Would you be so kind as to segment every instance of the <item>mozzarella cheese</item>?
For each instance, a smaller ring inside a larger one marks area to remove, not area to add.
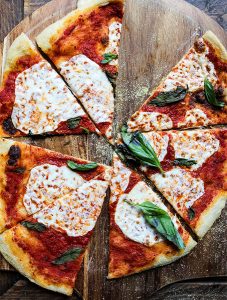
[[[220,144],[219,140],[215,136],[215,135],[208,131],[180,131],[176,133],[171,133],[172,138],[171,143],[175,151],[175,158],[182,158],[195,160],[197,163],[189,168],[193,169],[191,170],[197,169],[202,166],[205,161],[217,151],[218,151]]]
[[[178,125],[178,127],[181,127],[185,126],[189,127],[198,126],[204,126],[208,124],[210,120],[209,119],[203,110],[196,108],[193,109],[186,112],[185,119],[183,122],[179,122]]]
[[[158,157],[159,161],[163,161],[167,153],[168,143],[169,143],[169,139],[168,135],[162,135],[156,132],[151,132],[147,133],[143,133],[143,134],[149,142],[150,144],[153,148]]]
[[[119,54],[120,38],[121,34],[121,30],[122,24],[118,22],[113,22],[109,27],[109,42],[108,46],[105,50],[105,53],[113,53],[118,55]],[[111,65],[113,65],[117,66],[118,64],[118,59],[114,59],[108,63]]]
[[[119,200],[116,208],[115,217],[115,222],[126,236],[130,239],[134,241],[138,242],[147,246],[151,246],[154,244],[163,240],[159,233],[146,222],[145,219],[139,209],[133,207],[124,201],[125,199],[130,200],[134,203],[141,203],[145,201],[149,201],[153,203],[166,210],[166,207],[162,203],[158,197],[145,183],[141,181],[133,188],[129,194]]]
[[[173,123],[170,117],[165,114],[160,113],[156,112],[147,112],[137,111],[131,118],[127,123],[128,127],[128,131],[132,132],[138,130],[142,131],[159,130],[169,129],[173,127]]]
[[[112,123],[113,117],[114,107],[114,103],[113,88],[105,74],[99,66],[99,65],[94,62],[84,55],[80,54],[71,58],[69,61],[63,62],[60,65],[60,71],[63,76],[66,80],[75,94],[80,100],[96,124],[97,123],[108,122]]]
[[[58,230],[58,229],[63,230],[70,236],[76,237],[85,235],[94,228],[97,219],[101,211],[102,206],[106,193],[108,186],[108,182],[99,180],[91,180],[81,185],[78,189],[58,200],[54,203],[33,215],[34,218],[39,222],[49,227],[53,227]]]
[[[76,99],[69,90],[59,75],[51,67],[46,61],[42,61],[19,74],[15,83],[15,101],[12,113],[12,121],[15,127],[21,131],[27,134],[31,131],[34,134],[40,134],[53,131],[57,128],[60,122],[68,120],[68,119],[84,115],[83,111]]]
[[[190,208],[196,200],[198,200],[204,193],[204,183],[202,179],[192,177],[190,173],[182,169],[178,168],[173,168],[172,170],[165,172],[164,176],[159,173],[150,176],[150,178],[156,186],[163,194],[170,203],[178,210],[184,210],[186,206],[186,208]]]
[[[216,72],[213,64],[206,56],[209,52],[209,48],[205,44],[201,37],[200,43],[204,43],[205,51],[201,53],[197,53],[194,48],[191,48],[187,54],[183,58],[172,70],[164,81],[162,85],[163,91],[169,91],[175,89],[177,85],[182,86],[186,88],[188,86],[190,92],[194,92],[198,89],[203,88],[204,84],[204,78],[207,77],[214,85],[217,80]]]
[[[23,202],[28,214],[32,214],[36,212],[44,207],[50,203],[74,190],[86,182],[80,175],[75,172],[71,171],[67,166],[63,166],[59,167],[54,165],[48,164],[44,164],[34,167],[31,171],[30,176],[26,188],[26,192],[23,198]]]
[[[124,166],[124,165],[117,156],[118,155],[114,154],[113,161],[113,174],[111,182],[111,194],[110,203],[112,203],[116,201],[123,192],[127,189],[129,182],[131,173],[132,173],[129,169]]]

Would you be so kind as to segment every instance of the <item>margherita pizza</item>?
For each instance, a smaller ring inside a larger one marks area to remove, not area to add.
[[[118,56],[121,28],[123,13],[123,0],[99,0],[97,1],[79,1],[78,9],[72,12],[65,17],[45,29],[37,38],[37,42],[39,46],[48,56],[57,67],[74,93],[81,102],[101,133],[106,136],[109,141],[112,141],[112,128],[114,108],[114,92],[110,81],[116,78],[118,70]]]
[[[170,212],[156,193],[143,181],[139,175],[125,166],[116,155],[114,155],[113,166],[113,174],[111,184],[110,211],[110,238],[109,245],[110,249],[109,260],[109,278],[115,278],[132,274],[151,268],[167,264],[189,253],[196,243],[189,234],[182,226],[177,217]]]
[[[222,124],[227,124],[227,52],[224,47],[214,34],[209,31],[201,38],[196,41],[194,45],[176,66],[172,70],[140,108],[137,112],[132,115],[127,125],[130,132],[138,130],[142,131],[161,130],[175,128],[189,128],[207,125]]]
[[[139,133],[141,132],[128,133],[126,128],[122,133],[124,144],[117,147],[133,162],[140,166],[139,167],[154,184],[175,209],[191,227],[201,239],[209,229],[220,214],[225,205],[227,197],[227,141],[227,129],[192,130],[186,131],[152,131],[148,133]]]
[[[94,182],[96,185],[102,187],[104,183],[107,187],[110,176],[110,167],[75,158],[45,149],[22,143],[1,139],[0,144],[0,233],[6,229],[10,228],[28,216],[33,214],[39,211],[58,199],[66,195],[69,196],[79,191],[86,193],[92,188],[91,184]],[[93,195],[94,201],[100,196],[98,192],[96,194],[95,189]]]
[[[2,87],[0,90],[0,136],[4,137],[11,136],[40,135],[38,134],[74,134],[86,132],[96,132],[95,126],[83,110],[77,100],[68,88],[62,79],[46,60],[45,61],[25,34],[21,34],[14,42],[10,48],[7,55]]]

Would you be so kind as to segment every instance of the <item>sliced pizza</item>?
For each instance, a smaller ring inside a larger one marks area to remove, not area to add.
[[[129,133],[123,128],[122,134],[123,144],[118,146],[118,150],[125,153],[124,158],[130,160],[138,166],[154,184],[175,209],[190,226],[201,239],[206,233],[220,214],[225,205],[227,197],[227,129],[200,129],[184,131],[155,131],[143,133],[138,132]]]
[[[121,28],[123,13],[123,0],[107,0],[87,1],[83,0],[78,2],[78,9],[72,12],[62,19],[46,28],[37,38],[38,45],[48,56],[57,67],[74,93],[81,102],[101,133],[110,141],[112,141],[112,128],[114,109],[114,93],[113,88],[110,82],[116,79],[118,70],[118,58]]]
[[[0,136],[4,137],[11,136],[39,135],[42,134],[75,134],[87,132],[96,132],[96,127],[88,117],[75,97],[68,88],[63,80],[46,60],[45,61],[25,34],[21,34],[13,43],[10,48],[7,55],[4,70],[2,87],[0,90]]]
[[[141,131],[162,130],[176,128],[190,128],[208,125],[223,124],[227,124],[227,51],[221,43],[213,33],[208,31],[194,43],[194,45],[175,67],[173,67],[171,71],[156,89],[154,89],[151,95],[139,109],[139,110],[132,115],[128,122],[128,130],[132,132],[137,130]]]
[[[78,188],[84,188],[86,193],[86,186],[94,180],[102,185],[107,183],[110,178],[111,168],[103,165],[75,158],[45,149],[13,141],[1,139],[0,144],[0,233],[6,229],[10,228],[28,216],[34,214],[59,198],[77,191]]]
[[[115,153],[113,161],[113,174],[111,182],[110,212],[109,269],[109,273],[108,278],[115,278],[125,276],[155,267],[168,264],[189,253],[196,243],[191,236],[183,227],[176,216],[172,214],[164,204],[161,199],[142,179],[139,174],[127,168]]]
[[[68,295],[72,294],[76,278],[81,266],[85,250],[93,231],[95,224],[100,213],[107,189],[109,184],[107,180],[103,180],[97,177],[83,183],[77,189],[58,199],[30,217],[0,235],[0,250],[6,260],[31,281],[45,288]],[[67,179],[72,181],[71,175]]]

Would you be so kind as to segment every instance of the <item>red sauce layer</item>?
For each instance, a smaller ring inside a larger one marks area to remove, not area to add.
[[[68,134],[69,132],[72,134],[80,134],[85,133],[85,132],[84,128],[88,130],[90,132],[96,132],[96,128],[95,126],[88,117],[89,116],[85,115],[83,116],[82,116],[80,121],[78,125],[75,128],[71,129],[69,128],[68,123],[67,121],[61,122],[58,126],[58,127],[54,132],[54,133],[63,134]]]

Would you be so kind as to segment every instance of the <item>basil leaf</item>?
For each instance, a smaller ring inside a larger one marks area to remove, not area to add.
[[[37,232],[42,232],[46,230],[46,226],[43,224],[38,222],[34,223],[27,221],[23,221],[22,220],[21,225],[29,229],[30,230],[39,231]]]
[[[89,134],[90,132],[87,128],[80,126],[81,129],[83,129],[84,133]]]
[[[67,165],[71,170],[76,171],[85,171],[92,170],[98,167],[98,164],[94,162],[93,162],[86,164],[78,164],[72,161],[67,161]]]
[[[124,144],[120,144],[119,146],[118,144],[115,150],[115,151],[123,162],[127,165],[128,164],[138,165],[138,160],[132,156],[128,149],[127,148]]]
[[[130,205],[140,209],[147,223],[153,227],[164,237],[171,242],[180,249],[184,249],[185,247],[183,240],[167,212],[154,204],[148,201],[146,201],[140,204],[137,204],[126,201]]]
[[[77,127],[79,124],[81,120],[81,117],[77,117],[73,118],[67,120],[67,125],[69,129],[73,129]]]
[[[216,97],[215,91],[213,86],[211,82],[206,78],[205,77],[204,84],[204,88],[206,99],[210,104],[216,107],[217,107],[221,108],[225,106],[225,103],[223,101],[219,101]]]
[[[189,208],[188,211],[188,216],[190,221],[194,219],[193,218],[195,217],[195,210],[194,212],[193,208]]]
[[[194,160],[190,160],[182,158],[176,158],[173,163],[175,164],[173,165],[186,166],[188,167],[193,165],[197,163],[198,162]]]
[[[24,167],[18,167],[16,168],[11,170],[11,172],[18,173],[19,174],[23,174],[25,172],[26,168]]]
[[[113,53],[105,53],[103,56],[104,59],[100,62],[103,64],[106,64],[110,62],[114,59],[117,59],[118,57],[118,55]]]
[[[169,91],[165,92],[160,92],[157,97],[153,98],[149,103],[149,105],[155,105],[160,107],[163,106],[173,103],[178,102],[184,99],[188,91],[188,88],[186,88],[186,89],[180,86],[177,86],[176,90]]]
[[[163,175],[164,172],[158,158],[154,150],[144,135],[138,131],[131,133],[127,132],[127,127],[123,125],[121,133],[122,139],[125,145],[128,149],[132,156],[136,158],[139,162],[145,165],[158,168]]]
[[[79,256],[81,253],[83,249],[81,248],[74,248],[70,249],[63,254],[59,257],[55,259],[52,263],[56,265],[60,265],[74,260],[79,257]]]

